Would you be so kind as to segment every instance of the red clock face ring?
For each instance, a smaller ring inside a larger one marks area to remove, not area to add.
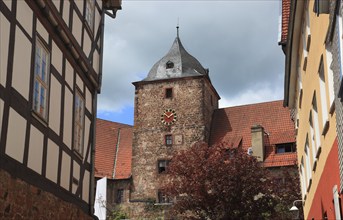
[[[166,125],[170,125],[174,123],[176,121],[177,117],[175,111],[176,110],[170,109],[166,109],[161,116],[161,122]]]

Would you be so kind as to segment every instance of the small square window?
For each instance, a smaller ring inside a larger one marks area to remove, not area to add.
[[[119,189],[117,190],[116,203],[122,203],[124,200],[124,189]]]
[[[172,98],[173,94],[172,90],[173,92],[172,88],[167,88],[165,91],[165,97],[168,98]]]
[[[166,170],[170,161],[166,160],[159,160],[158,163],[158,173],[164,173]]]
[[[173,143],[173,139],[172,135],[165,135],[165,143],[167,146],[171,146]]]
[[[166,64],[166,69],[170,69],[174,67],[174,63],[170,61],[169,60]]]
[[[277,154],[282,153],[289,153],[296,152],[295,145],[292,143],[288,143],[284,144],[277,144],[276,147],[276,152]]]
[[[170,199],[168,198],[166,194],[159,190],[158,193],[158,203],[170,203]]]

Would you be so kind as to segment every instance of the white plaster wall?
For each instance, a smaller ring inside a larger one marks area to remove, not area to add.
[[[33,13],[31,9],[27,4],[25,1],[17,1],[17,14],[16,12],[17,19],[19,22],[24,28],[29,35],[33,34],[32,33],[32,27]]]
[[[9,10],[10,9],[11,11],[12,1],[13,0],[4,0],[3,2],[5,3]]]
[[[44,38],[43,39],[46,43],[49,42],[49,35],[47,31],[38,19],[37,20],[36,30],[40,36],[40,37]]]
[[[85,91],[86,97],[86,102],[85,100],[86,104],[86,107],[91,114],[92,112],[92,104],[93,100],[92,99],[92,95],[88,88],[86,86],[86,93]]]
[[[70,6],[70,2],[68,1],[64,1],[63,6],[63,16],[62,16],[64,20],[68,27],[69,27],[69,18]]]
[[[77,7],[81,13],[82,14],[83,14],[84,0],[76,0],[75,2]]]
[[[88,57],[90,53],[91,49],[91,46],[92,42],[90,37],[89,36],[88,32],[85,31],[84,34],[84,41],[83,50],[86,55],[86,57]]]
[[[95,27],[94,31],[95,33],[97,32],[100,25],[101,18],[101,14],[96,10],[95,11],[95,24],[94,29]],[[102,4],[102,2],[101,4],[99,0],[98,2],[101,6]],[[94,35],[95,37],[95,34]]]
[[[80,90],[83,92],[83,82],[80,76],[78,75],[80,74],[76,74],[76,83]]]
[[[43,153],[44,137],[42,133],[36,128],[32,125],[31,124],[30,137],[29,149],[28,158],[28,167],[40,174],[41,174],[42,166],[42,158]]]
[[[99,74],[99,68],[100,56],[97,50],[95,50],[93,54],[93,67],[97,74]]]
[[[52,181],[56,183],[57,182],[58,162],[59,152],[59,148],[57,144],[51,140],[49,138],[48,142],[47,153],[46,175],[46,177]]]
[[[7,71],[8,54],[9,40],[10,28],[10,24],[8,20],[4,17],[2,13],[0,15],[0,24],[1,28],[0,35],[0,49],[1,47],[0,54],[0,84],[6,87]]]
[[[55,133],[59,135],[60,129],[60,124],[61,104],[61,85],[56,78],[52,75],[51,76],[50,96],[49,102],[50,100],[49,117],[49,126]]]
[[[74,71],[71,65],[67,59],[66,62],[66,66],[65,75],[65,79],[68,84],[71,88],[73,88],[74,80]]]
[[[81,44],[81,37],[82,23],[75,11],[74,12],[73,17],[73,21],[72,32],[75,38],[79,44],[80,46]],[[82,2],[80,1],[75,1],[78,2]]]
[[[64,128],[63,139],[64,143],[71,149],[72,143],[72,130],[73,122],[72,118],[73,108],[73,96],[71,92],[70,93],[68,89],[65,90],[65,95],[64,100],[65,98],[64,115],[64,125],[63,130]]]
[[[61,181],[60,183],[62,187],[69,191],[70,173],[71,159],[69,155],[64,152],[62,152],[62,157],[61,174]]]
[[[30,42],[19,28],[17,26],[16,31],[16,35],[14,52],[13,71],[12,85],[22,96],[28,100],[29,98],[29,90],[30,76],[31,48],[32,46]]]
[[[60,0],[54,0],[51,2],[53,2],[58,11],[60,11]]]
[[[53,40],[52,45],[52,55],[51,60],[52,60],[51,62],[52,64],[61,75],[62,73],[62,59],[63,61],[62,53],[60,49],[54,42]]]
[[[14,110],[15,109],[10,108],[9,117],[8,132],[7,137],[7,141],[5,153],[9,156],[18,161],[22,163],[23,161],[24,150],[25,146],[26,124],[26,120]],[[22,137],[20,138],[17,137]]]
[[[74,160],[73,165],[73,177],[79,181],[79,184],[82,184],[82,182],[80,182],[80,165],[76,162]],[[78,187],[79,186],[73,183],[72,186],[72,192],[75,194]]]
[[[85,171],[83,182],[82,197],[83,200],[87,202],[88,202],[89,198],[89,191],[90,179],[90,175],[88,171]]]

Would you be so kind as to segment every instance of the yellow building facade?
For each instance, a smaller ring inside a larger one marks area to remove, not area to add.
[[[334,103],[333,73],[330,67],[332,60],[332,55],[327,49],[325,43],[327,32],[329,25],[329,15],[328,13],[329,1],[311,1],[290,1],[289,20],[287,36],[287,42],[285,46],[286,61],[285,70],[285,85],[284,104],[290,108],[295,110],[295,121],[297,132],[297,147],[299,168],[304,214],[305,219],[321,219],[326,217],[330,219],[341,219],[338,195],[340,183],[339,178],[337,137],[336,128],[336,117]]]

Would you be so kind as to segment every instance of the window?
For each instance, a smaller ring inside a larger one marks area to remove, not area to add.
[[[120,203],[124,202],[124,189],[119,189],[117,190],[116,203]]]
[[[171,146],[173,143],[173,138],[171,134],[169,135],[165,135],[165,143],[167,146]]]
[[[306,162],[305,167],[306,165],[306,173],[307,183],[307,187],[310,187],[310,185],[312,177],[312,172],[310,160],[309,151],[309,147],[307,142],[306,141],[305,150],[305,157],[306,161],[304,162]]]
[[[319,70],[320,88],[320,97],[321,103],[322,117],[323,127],[328,119],[327,101],[327,96],[325,80],[324,70],[323,57],[322,55],[321,58]]]
[[[328,48],[331,48],[331,46],[328,46],[327,50],[326,48],[326,53],[327,67],[328,77],[327,82],[328,80],[329,94],[329,107],[333,106],[334,98],[334,86],[333,71],[330,67],[330,66],[333,61],[332,54]],[[330,113],[332,113],[331,111]]]
[[[166,64],[166,69],[170,69],[174,67],[174,63],[170,61],[169,60]]]
[[[333,199],[334,205],[335,215],[335,219],[341,219],[340,203],[341,203],[339,196],[338,189],[337,185],[334,185],[332,192],[333,190]]]
[[[295,145],[292,143],[286,143],[282,144],[277,144],[276,147],[276,152],[277,154],[282,153],[287,153],[296,152]]]
[[[313,11],[317,14],[318,17],[319,15],[320,14],[329,14],[329,9],[330,5],[328,4],[330,4],[329,0],[315,0],[314,5]]]
[[[158,191],[158,203],[170,203],[170,201],[168,197],[161,191]]]
[[[172,88],[167,88],[165,91],[165,97],[168,98],[172,98],[173,95]]]
[[[50,54],[48,51],[43,45],[40,40],[36,40],[36,45],[35,57],[34,76],[33,99],[33,111],[37,113],[41,117],[46,120],[47,118],[47,113],[49,86],[48,87],[49,79],[50,56]]]
[[[95,6],[94,8],[95,3],[93,2],[96,0],[86,0],[86,4],[85,19],[88,25],[92,32],[93,30],[94,14],[94,10]]]
[[[316,95],[314,94],[312,102],[312,109],[313,125],[312,125],[314,130],[315,140],[315,145],[317,152],[319,148],[320,148],[321,144],[321,137],[319,127],[319,120],[317,104]]]
[[[84,100],[78,92],[75,93],[74,114],[74,150],[77,152],[82,156],[83,154],[83,142],[84,122]]]
[[[301,188],[302,196],[303,200],[304,200],[306,193],[306,181],[304,167],[304,162],[302,157],[301,161],[300,172]]]
[[[164,173],[166,170],[170,161],[166,160],[159,160],[158,163],[158,173]]]

